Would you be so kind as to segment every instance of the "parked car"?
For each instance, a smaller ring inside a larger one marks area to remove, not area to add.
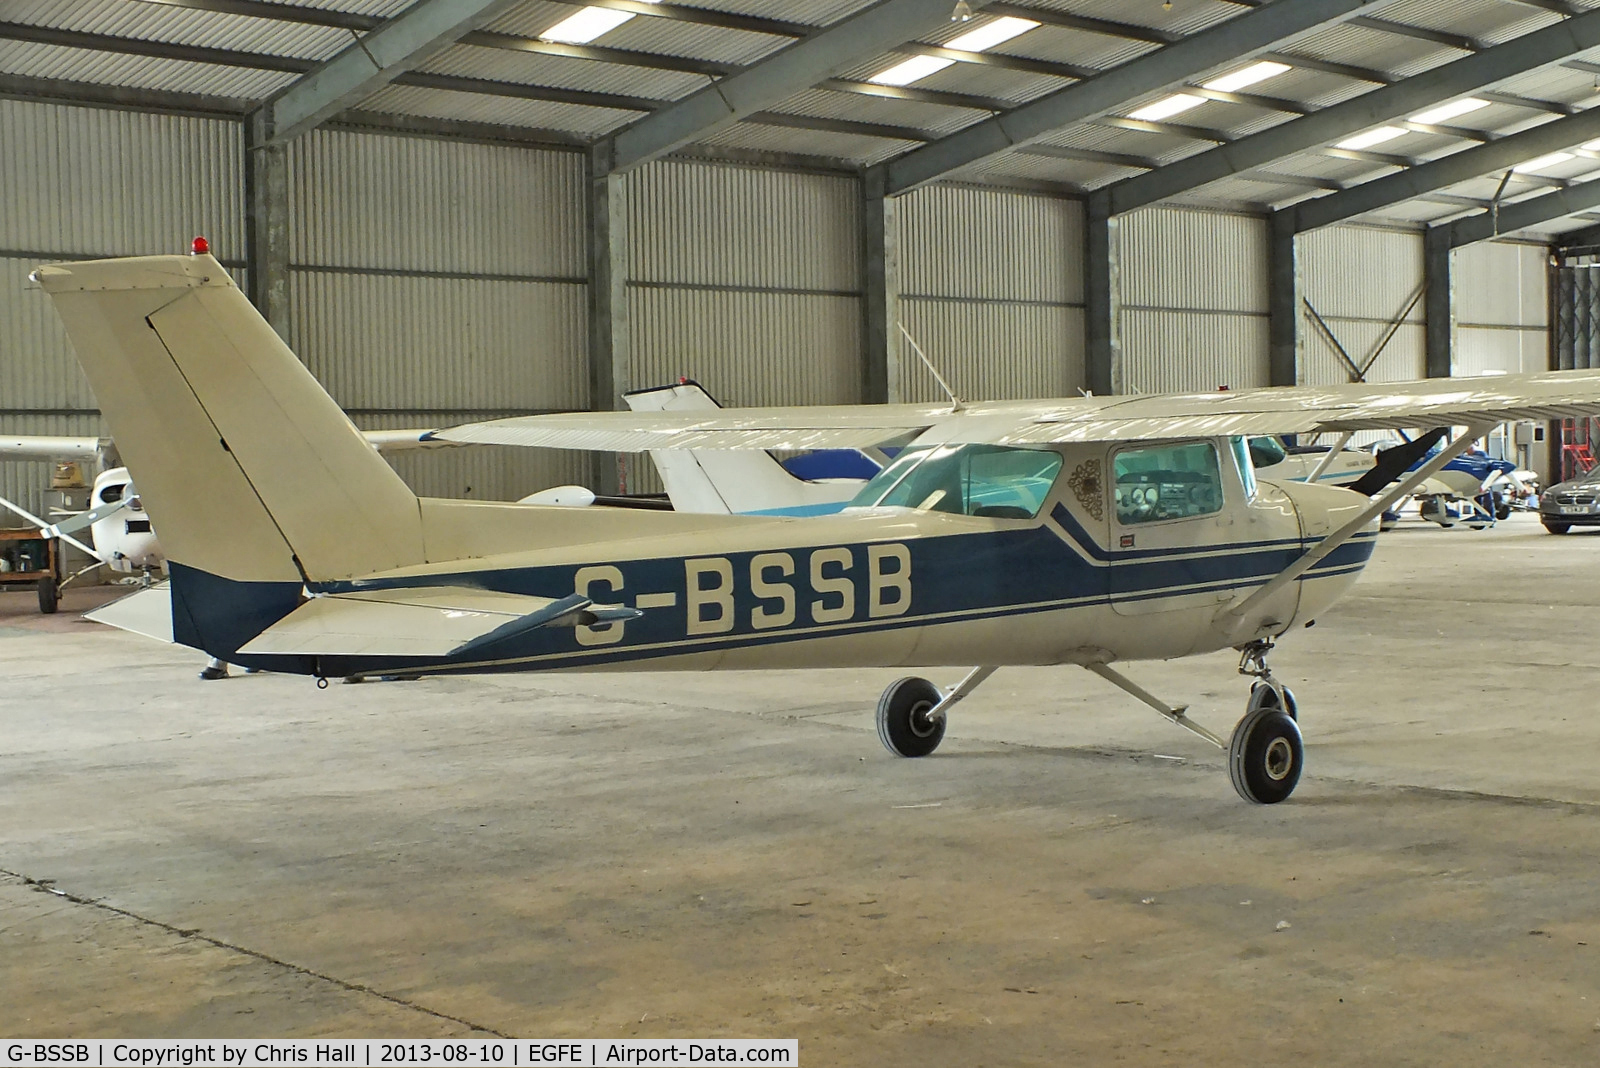
[[[1553,534],[1565,534],[1574,525],[1600,525],[1600,466],[1567,481],[1552,486],[1540,495],[1539,506],[1541,520],[1546,530]]]

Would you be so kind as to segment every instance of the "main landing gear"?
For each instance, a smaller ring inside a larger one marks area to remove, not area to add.
[[[1294,693],[1274,678],[1265,660],[1273,644],[1265,639],[1241,647],[1240,673],[1254,678],[1245,713],[1227,739],[1188,718],[1186,706],[1170,706],[1106,664],[1089,664],[1084,666],[1179,725],[1209,741],[1227,753],[1230,779],[1239,795],[1252,803],[1273,804],[1287,799],[1298,785],[1303,765],[1303,743],[1297,723],[1298,709]],[[997,670],[988,666],[975,668],[947,694],[925,678],[901,678],[886,688],[877,706],[876,720],[879,738],[890,752],[910,758],[931,754],[943,739],[949,710]]]

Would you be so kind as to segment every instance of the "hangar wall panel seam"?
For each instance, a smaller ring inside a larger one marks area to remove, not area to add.
[[[920,189],[897,199],[894,236],[901,256],[899,317],[959,395],[971,400],[1073,396],[1085,383],[1082,264],[1083,216],[1079,202],[1015,192],[937,185]],[[890,324],[907,400],[937,400],[945,397],[935,379]]]

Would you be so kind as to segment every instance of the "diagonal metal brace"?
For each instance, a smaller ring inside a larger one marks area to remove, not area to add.
[[[1153,695],[1108,665],[1100,662],[1083,665],[1088,669],[1152,708],[1172,722],[1196,734],[1222,749],[1228,749],[1228,741],[1210,730],[1188,718],[1187,713],[1188,706],[1172,706]]]

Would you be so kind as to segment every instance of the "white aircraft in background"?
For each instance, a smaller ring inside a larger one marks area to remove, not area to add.
[[[63,512],[47,518],[36,516],[10,500],[0,497],[0,508],[14,513],[50,537],[58,537],[88,554],[95,562],[88,570],[104,565],[108,571],[151,580],[165,573],[165,560],[160,543],[127,467],[116,466],[100,471],[94,478],[87,509],[82,512]],[[30,460],[102,465],[111,453],[111,443],[96,438],[65,436],[0,436],[0,460]],[[448,446],[447,442],[431,440],[432,430],[406,429],[362,432],[374,449],[383,452]],[[87,528],[93,544],[86,544],[72,536]]]
[[[617,451],[905,447],[839,514],[800,519],[418,499],[380,458],[213,259],[202,253],[42,266],[33,275],[54,303],[163,541],[172,582],[102,608],[97,618],[250,666],[317,677],[557,670],[720,669],[976,665],[949,691],[915,676],[893,682],[877,703],[878,736],[894,754],[925,757],[940,745],[952,709],[1001,665],[1068,664],[1086,668],[1226,751],[1232,784],[1246,800],[1271,804],[1291,796],[1304,764],[1294,698],[1266,666],[1274,641],[1324,611],[1353,585],[1375,547],[1378,515],[1501,421],[1600,414],[1600,371],[1181,395],[689,412],[578,413],[497,421],[441,431],[443,440]],[[1468,427],[1419,468],[1390,483],[1422,454],[1414,445],[1393,450],[1352,488],[1257,480],[1245,439],[1254,435],[1331,433],[1416,426]],[[1141,688],[1113,665],[1232,649],[1253,682],[1242,719],[1223,737]]]

